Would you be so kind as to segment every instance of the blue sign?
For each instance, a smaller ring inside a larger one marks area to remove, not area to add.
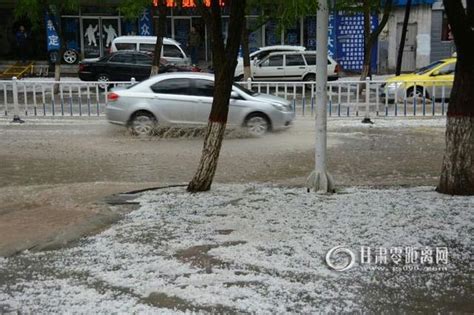
[[[336,49],[336,18],[335,16],[332,12],[329,16],[328,35],[328,54],[330,57],[335,59],[337,50]]]
[[[335,12],[329,15],[328,36],[328,55],[335,59],[337,55],[337,44],[336,38],[337,20]],[[307,17],[305,22],[306,26],[306,41],[305,45],[308,50],[316,50],[316,17],[312,16],[313,17]]]
[[[316,50],[316,18],[315,16],[305,17],[305,27],[306,37],[305,35],[306,40],[305,45],[308,50]]]
[[[47,48],[48,52],[53,51],[58,51],[60,48],[60,40],[58,35],[54,26],[53,19],[56,21],[55,17],[51,16],[47,13],[45,13],[46,36],[47,42]]]
[[[139,18],[139,35],[146,36],[152,36],[152,19],[151,12],[149,8],[145,8]]]
[[[424,4],[431,5],[435,2],[437,1],[435,0],[412,0],[412,5],[420,5]],[[407,2],[407,0],[395,0],[394,3],[394,5],[399,6],[406,6]]]
[[[344,69],[358,71],[362,70],[364,55],[364,18],[363,14],[338,14],[336,18],[336,51],[335,53],[337,61]],[[376,69],[377,51],[377,45],[375,45],[372,51],[371,67]],[[373,30],[378,24],[378,20],[377,15],[371,15],[371,29]]]

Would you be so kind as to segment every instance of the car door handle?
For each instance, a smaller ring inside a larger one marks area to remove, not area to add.
[[[300,69],[305,69],[307,67],[302,66],[300,67],[298,68]]]
[[[281,67],[278,67],[275,69],[279,70],[283,70],[285,68]]]

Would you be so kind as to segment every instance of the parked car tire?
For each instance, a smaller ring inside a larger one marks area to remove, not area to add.
[[[97,77],[97,81],[101,83],[98,85],[100,90],[104,90],[108,88],[109,84],[106,83],[110,81],[110,79],[109,75],[105,74],[99,74]]]
[[[303,79],[304,82],[315,82],[316,78],[315,74],[309,73],[311,74],[306,74],[304,78]],[[311,86],[313,86],[310,84],[305,84],[306,91],[307,90],[311,90]]]
[[[236,82],[242,82],[244,79],[244,75],[240,75],[234,78],[235,83]]]
[[[262,136],[266,133],[271,129],[271,124],[268,118],[265,114],[259,113],[254,113],[247,116],[247,117],[245,121],[245,127],[246,127],[249,134],[253,136],[258,137]]]
[[[63,54],[63,59],[65,63],[69,64],[73,64],[77,63],[79,58],[78,54],[75,50],[71,49],[67,49]]]
[[[423,98],[423,87],[419,86],[417,86],[415,91],[414,87],[409,87],[407,90],[407,97],[412,97]],[[427,98],[429,99],[430,97],[427,90],[425,90],[425,98]]]
[[[147,136],[152,135],[157,125],[157,120],[155,116],[151,113],[146,111],[139,111],[134,114],[130,120],[129,125],[129,129],[133,135],[142,136]]]

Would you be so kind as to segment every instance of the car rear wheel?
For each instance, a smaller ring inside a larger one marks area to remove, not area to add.
[[[78,56],[77,52],[71,49],[69,49],[65,51],[63,55],[63,60],[68,64],[75,64],[78,60]]]
[[[303,80],[305,83],[305,89],[307,90],[311,90],[314,85],[310,83],[315,82],[316,78],[314,74],[307,74],[303,79]]]
[[[268,118],[262,114],[257,113],[249,116],[246,120],[245,125],[250,135],[258,137],[262,136],[269,131],[270,127],[270,124]]]
[[[423,98],[423,87],[419,86],[417,86],[415,91],[414,87],[409,88],[407,91],[407,97],[411,98],[414,97],[419,98]],[[428,90],[427,92],[425,89],[425,98],[429,98]]]
[[[111,81],[110,80],[109,76],[106,74],[100,74],[99,76],[98,74],[97,80],[99,83],[99,89],[104,90],[108,88],[109,84],[107,82]]]
[[[135,135],[139,136],[143,136],[152,135],[157,125],[157,121],[153,114],[146,112],[141,111],[134,114],[129,124],[129,128],[131,132]]]

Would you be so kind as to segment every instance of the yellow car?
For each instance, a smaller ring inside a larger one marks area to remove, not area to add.
[[[382,92],[384,97],[388,97],[389,100],[393,100],[397,99],[398,101],[414,97],[425,97],[433,100],[438,99],[445,99],[449,98],[454,79],[454,75],[456,62],[456,57],[452,57],[434,62],[428,66],[424,67],[413,73],[396,76],[388,79],[385,84]]]

